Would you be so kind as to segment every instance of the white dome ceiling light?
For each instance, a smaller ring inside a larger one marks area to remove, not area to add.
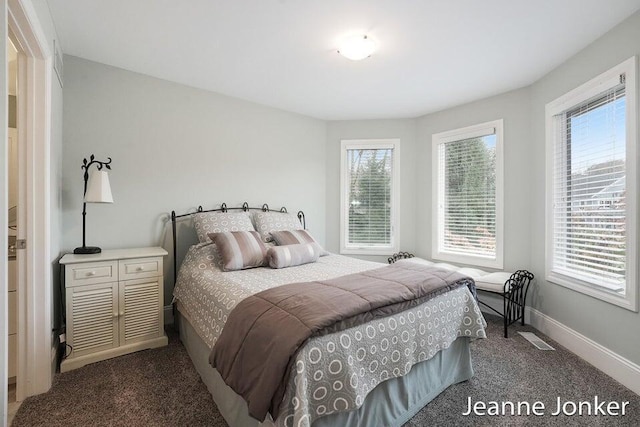
[[[355,61],[364,59],[370,56],[374,51],[376,47],[376,43],[366,35],[355,35],[347,38],[343,40],[338,50],[338,53],[347,58]]]

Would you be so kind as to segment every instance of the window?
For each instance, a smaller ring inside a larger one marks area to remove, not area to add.
[[[503,268],[502,245],[502,148],[503,120],[495,121],[433,135],[433,224],[434,235],[433,239],[432,257],[436,259],[494,268]]]
[[[399,245],[398,238],[399,232],[397,223],[399,202],[399,155],[400,139],[387,139],[383,140],[342,140],[341,153],[341,254],[360,254],[387,255],[398,251]]]
[[[546,270],[547,280],[635,311],[637,310],[636,291],[637,158],[635,58],[632,58],[552,102],[546,106],[547,143],[547,251]]]

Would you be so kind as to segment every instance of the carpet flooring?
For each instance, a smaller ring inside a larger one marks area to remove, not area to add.
[[[640,426],[640,397],[549,339],[540,334],[556,351],[538,351],[515,331],[536,331],[529,327],[511,327],[509,339],[502,338],[500,322],[497,318],[487,317],[489,339],[474,341],[472,351],[475,375],[471,380],[452,386],[431,402],[407,423],[404,427],[441,426],[555,426]],[[144,351],[97,363],[56,376],[52,389],[47,393],[29,398],[24,401],[14,419],[12,427],[34,426],[227,426],[199,377],[177,335],[171,332],[168,347]],[[542,401],[547,409],[545,416],[463,416],[469,396],[474,401]],[[551,416],[558,395],[563,401],[592,401],[596,395],[603,401],[630,401],[626,416]]]

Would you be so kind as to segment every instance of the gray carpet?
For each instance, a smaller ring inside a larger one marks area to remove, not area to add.
[[[509,326],[509,338],[505,339],[502,334],[502,327],[497,317],[487,316],[489,339],[472,342],[472,357],[475,375],[471,380],[450,387],[430,403],[407,423],[404,427],[441,426],[622,426],[640,427],[640,397],[619,383],[531,327],[515,325]],[[555,411],[557,397],[574,402],[588,400],[592,401],[596,395],[602,400],[630,401],[625,417],[599,416],[514,416],[505,417],[487,416],[461,416],[462,412],[466,411],[468,396],[474,401],[527,401],[531,403],[541,400],[545,405],[547,415]],[[516,331],[527,331],[534,332],[557,350],[555,351],[540,351],[519,335]]]
[[[489,339],[476,341],[472,345],[475,376],[469,381],[450,387],[418,413],[404,427],[431,426],[555,425],[640,426],[640,397],[550,340],[546,339],[557,351],[542,352],[536,349],[514,331],[519,330],[534,330],[528,327],[510,327],[510,339],[503,339],[499,320],[489,317]],[[168,347],[140,352],[91,365],[56,376],[53,387],[48,393],[27,399],[17,413],[12,426],[188,426],[226,426],[205,386],[200,380],[176,334],[170,334],[170,343]],[[525,417],[463,416],[469,395],[475,401],[543,401],[550,413],[558,396],[566,400],[593,400],[595,394],[605,400],[630,401],[626,417],[597,416]]]

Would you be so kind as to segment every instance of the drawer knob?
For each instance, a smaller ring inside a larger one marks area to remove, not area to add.
[[[123,311],[121,311],[120,314],[121,317],[125,315],[125,312]]]
[[[118,317],[118,313],[117,312],[113,312],[113,317],[116,318]]]
[[[87,273],[87,276],[95,276],[96,274],[96,272],[95,271],[91,271]]]
[[[144,267],[143,266],[139,266],[138,268],[137,266],[137,271],[144,271]]]

